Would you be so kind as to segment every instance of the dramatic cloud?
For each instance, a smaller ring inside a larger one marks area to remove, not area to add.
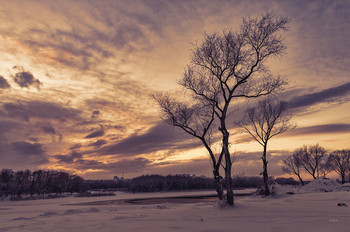
[[[308,94],[296,97],[289,102],[289,107],[292,108],[303,107],[313,105],[319,103],[328,101],[338,97],[343,97],[347,95],[350,95],[350,82],[344,84],[339,86],[326,89],[322,91],[310,94]]]
[[[70,156],[66,155],[57,155],[53,156],[53,157],[59,161],[57,162],[63,163],[70,164],[74,162],[74,158]]]
[[[3,108],[8,117],[20,118],[26,121],[30,121],[30,118],[53,119],[64,121],[68,119],[77,119],[80,117],[81,111],[73,108],[68,107],[55,103],[51,102],[35,101],[22,101],[15,103],[7,103],[3,104]]]
[[[288,137],[292,136],[294,137],[306,135],[312,135],[329,134],[333,134],[350,133],[350,124],[349,124],[343,123],[345,124],[327,124],[311,126],[303,127],[298,127],[294,129],[289,130],[282,134],[278,136],[280,137]],[[256,141],[248,134],[242,134],[240,135],[236,135],[234,138],[235,143],[239,144],[240,143],[248,143]]]
[[[68,149],[73,150],[83,147],[82,146],[82,144],[80,143],[76,144],[75,144]]]
[[[23,71],[15,74],[13,78],[15,82],[16,83],[22,88],[28,88],[32,86],[38,89],[39,90],[42,83],[37,79],[33,76],[33,74],[27,71]]]
[[[100,137],[104,135],[105,133],[103,128],[102,125],[100,129],[93,132],[84,137],[85,138],[91,138]]]
[[[18,154],[25,157],[25,156],[29,156],[36,155],[40,156],[45,154],[45,152],[43,149],[41,144],[37,143],[20,142],[12,142],[11,145],[10,145],[13,151]]]
[[[58,162],[62,163],[71,164],[78,160],[79,159],[81,159],[83,155],[81,153],[74,151],[69,154],[67,155],[57,155],[53,156],[54,158],[58,160]]]
[[[101,139],[99,140],[98,140],[94,142],[89,144],[88,146],[98,147],[102,147],[100,146],[107,144],[107,141],[102,139]]]
[[[31,168],[36,168],[40,165],[48,163],[48,159],[45,151],[41,143],[32,143],[24,141],[17,141],[19,142],[4,143],[0,142],[0,156],[2,165],[7,165],[8,168],[14,167]]]
[[[320,125],[305,127],[297,128],[289,131],[284,134],[280,135],[283,136],[290,136],[305,135],[330,134],[349,133],[350,133],[350,124],[322,124],[324,125]]]
[[[104,155],[117,154],[125,156],[150,153],[158,150],[185,149],[195,148],[199,146],[199,144],[196,140],[194,143],[190,136],[185,135],[180,129],[174,128],[161,122],[156,125],[143,134],[134,134],[123,140],[115,144],[105,146],[105,147],[98,151],[99,154]]]
[[[0,89],[7,89],[11,87],[7,80],[2,76],[0,76]]]
[[[93,160],[80,159],[75,162],[79,170],[97,169],[98,170],[111,171],[115,173],[117,172],[121,172],[136,173],[141,171],[149,165],[151,164],[151,161],[147,159],[143,158],[135,158],[133,159],[123,159],[119,161],[110,163],[104,163],[99,161]]]

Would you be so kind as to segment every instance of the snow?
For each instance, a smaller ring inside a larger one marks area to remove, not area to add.
[[[336,182],[325,180],[316,180],[300,188],[275,184],[275,195],[268,197],[254,196],[236,197],[234,207],[221,208],[214,202],[176,203],[170,201],[165,203],[153,204],[140,203],[136,204],[121,203],[125,200],[141,198],[151,198],[208,195],[216,193],[212,191],[153,193],[141,193],[137,194],[118,192],[116,196],[89,198],[77,198],[71,197],[45,200],[7,201],[0,202],[0,231],[54,231],[82,231],[86,232],[105,231],[150,231],[155,232],[178,231],[208,232],[213,231],[272,231],[279,231],[293,232],[297,231],[320,232],[327,231],[348,232],[350,225],[349,217],[350,213],[350,193],[345,189],[350,185],[345,185],[344,189],[339,187]],[[252,192],[251,190],[235,191],[235,193]],[[338,203],[344,203],[349,206],[338,206]],[[286,194],[290,192],[295,192],[295,194]]]
[[[311,182],[300,188],[300,191],[305,192],[330,192],[340,188],[341,186],[340,184],[335,181],[331,179],[325,178],[320,178]]]

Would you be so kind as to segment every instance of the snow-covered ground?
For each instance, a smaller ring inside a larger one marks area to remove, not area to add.
[[[290,231],[323,232],[350,232],[350,192],[348,187],[340,188],[336,184],[325,192],[320,186],[325,185],[331,185],[330,181],[322,179],[313,182],[301,188],[295,188],[275,185],[276,195],[269,197],[252,196],[242,197],[236,197],[234,208],[220,208],[213,202],[202,202],[182,204],[176,203],[146,204],[124,204],[114,201],[125,199],[205,195],[215,193],[211,191],[190,192],[150,193],[133,194],[129,193],[119,193],[115,196],[106,197],[80,198],[69,197],[65,198],[45,200],[13,201],[6,201],[0,202],[0,231],[81,231],[86,232],[121,231],[125,232],[132,231],[163,232],[172,231],[200,231],[204,232],[215,231],[237,231],[241,232],[248,231],[271,231],[286,232]],[[104,204],[83,204],[97,201],[104,201]],[[338,203],[344,203],[349,206],[338,206]],[[286,194],[286,192],[295,192],[295,194]],[[239,194],[243,191],[235,191]]]

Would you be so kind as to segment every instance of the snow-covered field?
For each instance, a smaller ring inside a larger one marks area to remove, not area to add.
[[[215,193],[211,191],[190,192],[150,193],[135,194],[127,193],[119,193],[115,196],[106,197],[80,198],[69,197],[65,198],[45,200],[13,201],[6,201],[0,202],[0,231],[81,231],[85,232],[120,231],[145,231],[149,232],[180,231],[200,231],[204,232],[215,231],[268,231],[282,232],[286,231],[327,232],[350,232],[350,198],[349,185],[340,188],[338,184],[329,180],[319,179],[301,188],[289,188],[277,185],[274,188],[277,194],[268,198],[257,196],[236,197],[234,208],[220,208],[213,202],[180,203],[132,204],[122,203],[114,200],[163,197],[205,195]],[[105,201],[100,204],[88,204],[88,202]],[[338,203],[344,203],[349,206],[338,206]],[[286,194],[286,192],[295,192],[295,194]],[[329,189],[321,187],[326,185]],[[243,191],[235,191],[239,193]]]

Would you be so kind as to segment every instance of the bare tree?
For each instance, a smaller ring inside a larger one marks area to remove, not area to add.
[[[229,149],[229,129],[226,124],[227,119],[230,115],[230,106],[234,99],[245,98],[254,98],[272,93],[281,87],[286,82],[279,76],[273,76],[266,64],[268,58],[277,56],[283,54],[285,50],[283,39],[278,32],[286,31],[287,18],[279,17],[271,13],[266,13],[260,17],[253,19],[248,18],[243,20],[240,30],[235,31],[229,30],[224,30],[221,34],[215,33],[209,35],[205,35],[204,41],[200,44],[194,44],[194,48],[192,54],[190,63],[185,70],[184,76],[177,82],[182,86],[190,93],[189,95],[195,104],[213,106],[213,110],[214,118],[218,121],[222,144],[220,155],[223,155],[225,162],[226,198],[229,205],[234,205],[231,171],[232,165],[231,155]],[[172,109],[164,109],[164,105],[159,105],[166,111]],[[210,123],[209,128],[214,126]]]
[[[299,148],[299,152],[302,153],[301,158],[301,164],[303,167],[314,179],[319,178],[321,169],[325,162],[326,158],[326,150],[318,144],[310,146],[305,145],[301,148]]]
[[[339,174],[340,175],[342,180],[342,184],[346,183],[345,178],[347,173],[349,173],[350,175],[350,150],[336,150],[331,153],[330,158],[333,168],[333,170]]]
[[[274,102],[271,98],[267,98],[266,100],[260,101],[256,107],[248,108],[242,120],[237,124],[253,137],[263,148],[262,160],[263,164],[263,170],[262,175],[263,175],[265,195],[267,196],[270,195],[270,191],[268,183],[268,174],[267,167],[268,163],[267,158],[267,148],[268,142],[271,138],[284,132],[293,127],[293,126],[290,122],[291,116],[286,114],[287,106],[287,102]]]
[[[299,150],[296,150],[291,156],[284,160],[283,159],[284,164],[288,167],[283,167],[283,171],[287,173],[293,174],[297,176],[300,181],[302,186],[304,185],[304,183],[301,177],[301,169],[302,167],[301,162],[301,158],[302,152],[301,154]]]
[[[218,197],[221,201],[224,197],[222,185],[222,178],[219,172],[221,161],[223,157],[223,153],[219,154],[219,156],[216,156],[212,148],[211,127],[214,121],[214,105],[199,101],[196,105],[189,106],[188,104],[178,102],[174,99],[167,95],[160,93],[154,96],[155,99],[161,107],[163,111],[161,116],[164,121],[170,125],[178,127],[182,129],[187,133],[200,140],[208,152],[210,157],[213,168],[213,172],[214,178],[216,185],[216,190],[218,194]]]

